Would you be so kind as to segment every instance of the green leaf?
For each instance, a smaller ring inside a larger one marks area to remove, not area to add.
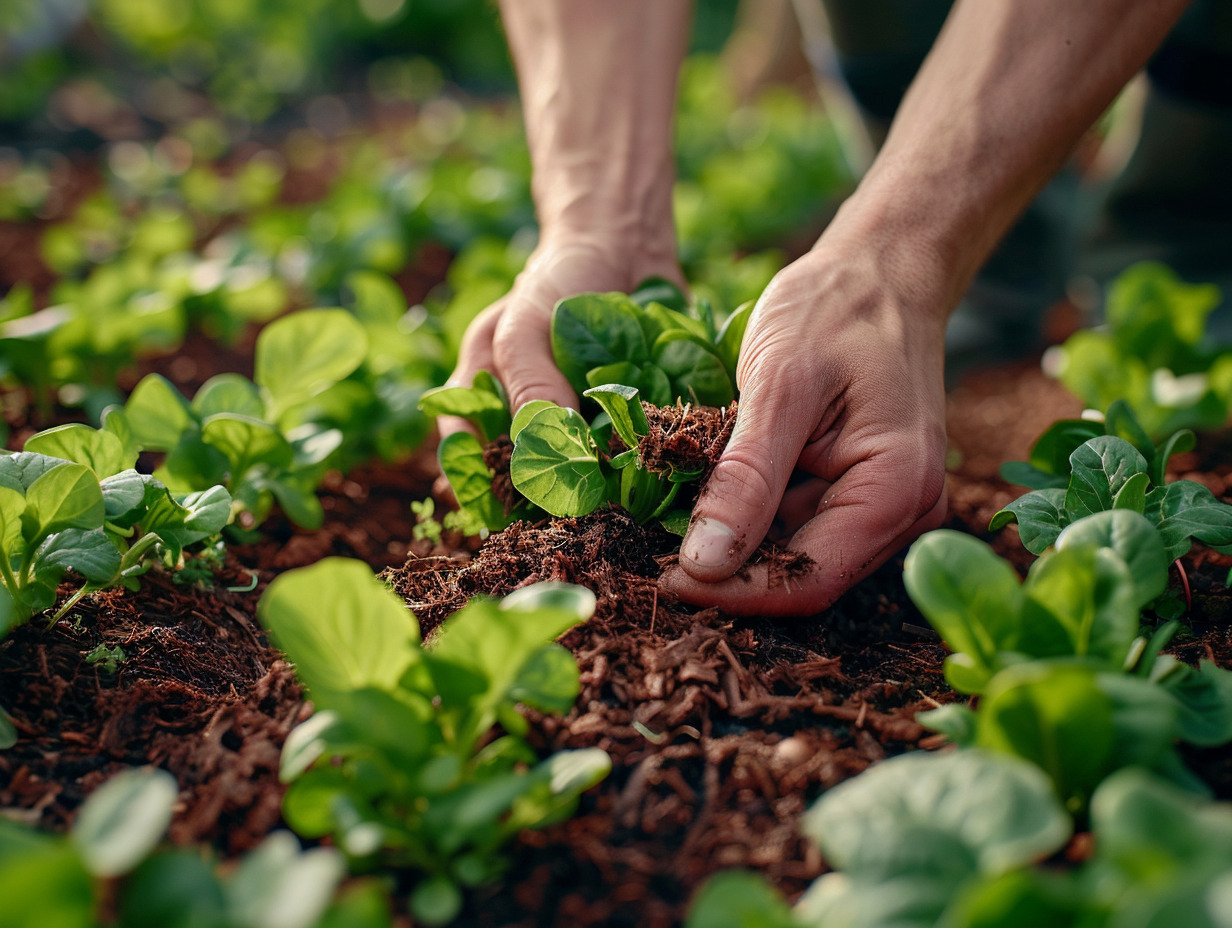
[[[71,423],[38,433],[27,440],[24,446],[25,451],[56,457],[89,467],[99,479],[108,478],[134,465],[137,454],[127,455],[121,440],[107,431],[97,430],[78,423]]]
[[[976,729],[976,713],[968,706],[956,703],[951,703],[932,710],[916,713],[916,721],[925,727],[945,735],[953,743],[960,747],[969,747],[973,743]]]
[[[623,361],[627,361],[643,366],[650,361],[650,350],[638,320],[638,306],[627,295],[619,293],[589,293],[561,300],[554,309],[551,327],[551,344],[556,364],[579,395],[587,388],[586,375],[591,369]]]
[[[129,769],[114,776],[91,794],[78,815],[71,833],[71,839],[87,869],[96,877],[109,878],[126,874],[149,854],[162,838],[170,822],[179,791],[176,781],[170,774],[156,768]]]
[[[456,416],[466,419],[478,428],[485,443],[492,441],[510,431],[511,423],[507,402],[503,396],[479,384],[477,375],[475,385],[470,387],[454,386],[445,386],[426,391],[419,400],[418,407],[426,416],[435,417],[447,415]]]
[[[948,530],[927,533],[912,545],[904,564],[904,581],[912,600],[951,648],[968,656],[977,677],[986,679],[996,670],[998,651],[1016,649],[1021,626],[1022,592],[1017,574],[1008,563],[995,555],[987,545],[966,534]]]
[[[1105,413],[1103,434],[1118,437],[1129,442],[1149,461],[1155,456],[1155,447],[1148,432],[1142,427],[1129,404],[1121,397],[1110,403]]]
[[[299,778],[325,753],[332,737],[342,731],[342,721],[337,712],[330,710],[316,711],[311,717],[290,731],[286,739],[280,757],[279,778],[282,783],[289,783]]]
[[[97,479],[87,466],[76,464],[65,464],[46,471],[31,484],[26,491],[26,507],[21,519],[23,537],[30,544],[37,544],[51,534],[71,528],[89,529],[103,526],[105,508],[101,490]]]
[[[35,576],[42,582],[53,588],[57,585],[66,568],[71,568],[91,583],[108,584],[116,578],[121,566],[121,555],[101,527],[87,530],[79,529],[69,529],[50,535],[34,555]]]
[[[244,858],[225,888],[228,911],[235,923],[260,928],[311,928],[327,908],[346,870],[341,854],[331,848],[316,848],[301,852],[297,839],[285,830],[272,834]]]
[[[612,771],[612,760],[605,750],[597,748],[584,748],[557,752],[543,762],[535,771],[547,776],[551,793],[558,796],[575,796],[597,785]]]
[[[460,507],[467,512],[473,514],[484,526],[493,531],[504,529],[512,519],[504,511],[503,505],[491,492],[493,474],[483,461],[483,448],[474,436],[465,432],[455,432],[442,439],[438,448],[438,458],[442,471],[449,481]]]
[[[254,381],[268,392],[270,399],[269,417],[275,421],[292,407],[307,400],[348,376],[363,362],[368,350],[367,336],[361,323],[343,309],[311,309],[296,312],[270,323],[258,336],[255,350]]]
[[[293,450],[284,436],[271,424],[262,420],[236,414],[224,413],[215,415],[204,421],[201,432],[202,440],[225,456],[228,462],[229,475],[228,482],[232,488],[246,479],[254,468],[281,470],[291,467],[293,459]]]
[[[516,442],[518,436],[523,428],[536,414],[542,410],[557,405],[550,401],[544,400],[532,400],[523,404],[514,415],[508,432],[510,440]]]
[[[257,385],[241,375],[234,373],[223,373],[210,378],[198,390],[192,400],[191,409],[198,421],[222,413],[230,413],[260,419],[265,417],[265,404]]]
[[[579,689],[579,671],[573,655],[567,650],[554,644],[542,647],[530,655],[519,670],[509,690],[508,697],[511,701],[523,704],[542,712],[562,714],[572,708]]]
[[[210,864],[197,850],[184,850],[164,853],[146,861],[125,882],[122,895],[120,923],[127,928],[215,928],[226,923],[225,903],[222,888]]]
[[[1140,473],[1132,476],[1124,483],[1113,499],[1113,510],[1125,510],[1140,514],[1144,511],[1147,491],[1150,479],[1147,473]]]
[[[1232,506],[1219,502],[1207,487],[1193,481],[1179,480],[1165,486],[1153,489],[1147,497],[1145,514],[1155,525],[1163,539],[1169,560],[1181,557],[1190,550],[1192,537],[1212,547],[1221,547],[1232,544]]]
[[[1040,555],[1054,542],[1067,523],[1067,516],[1064,512],[1066,491],[1058,489],[1042,489],[1025,494],[994,515],[990,523],[990,530],[997,530],[1009,523],[1016,521],[1019,527],[1020,538],[1025,548],[1033,554]]]
[[[155,478],[139,473],[135,470],[129,469],[106,478],[100,484],[100,490],[102,494],[106,521],[118,524],[131,525],[137,516],[137,511],[141,510],[150,492],[151,485],[162,486]]]
[[[1151,669],[1150,680],[1160,685],[1176,700],[1179,712],[1179,736],[1181,740],[1203,747],[1216,747],[1232,741],[1232,671],[1221,668],[1209,661],[1204,662],[1196,669],[1180,662],[1169,654],[1158,657]]]
[[[727,406],[734,398],[734,388],[731,377],[712,346],[705,344],[703,340],[683,333],[666,332],[656,340],[652,352],[655,363],[667,376],[675,396],[690,402],[717,407]]]
[[[93,880],[83,867],[77,853],[65,842],[57,842],[36,849],[31,853],[5,860],[0,870],[0,896],[4,901],[4,925],[8,928],[93,928],[98,924]],[[16,826],[0,821],[0,845],[7,839],[5,831]]]
[[[1086,545],[1112,550],[1128,566],[1135,595],[1135,606],[1138,610],[1161,594],[1167,586],[1168,570],[1171,559],[1166,552],[1161,535],[1147,518],[1126,510],[1115,510],[1085,517],[1067,527],[1056,539],[1057,549]],[[1133,623],[1137,626],[1137,614]]]
[[[1187,428],[1176,432],[1170,436],[1157,452],[1151,462],[1151,483],[1162,487],[1165,483],[1167,465],[1173,455],[1190,451],[1196,446],[1196,434]]]
[[[1212,804],[1161,780],[1144,770],[1129,768],[1113,774],[1100,785],[1091,802],[1092,828],[1097,837],[1100,856],[1115,863],[1130,880],[1156,886],[1174,885],[1187,872],[1232,867],[1232,807],[1225,803]]]
[[[828,862],[856,879],[935,874],[939,880],[959,878],[975,873],[996,874],[1032,863],[1060,849],[1070,837],[1071,823],[1039,769],[1021,761],[974,749],[948,754],[909,753],[885,761],[827,791],[804,816],[801,826],[806,835],[818,842]],[[949,859],[936,859],[942,849],[954,852]]]
[[[219,485],[206,490],[190,494],[177,501],[164,489],[149,506],[141,524],[144,531],[157,534],[169,551],[172,561],[177,560],[184,547],[219,533],[230,519],[232,499],[226,489]]]
[[[644,308],[653,302],[677,312],[683,313],[687,311],[688,303],[684,294],[678,286],[665,278],[657,276],[653,276],[641,281],[630,296],[631,300],[639,306]]]
[[[1008,483],[1033,489],[1064,489],[1068,484],[1068,476],[1055,476],[1047,473],[1025,462],[1019,461],[1012,461],[1001,464],[998,471],[1001,478]]]
[[[1075,811],[1084,806],[1092,790],[1109,770],[1114,750],[1113,703],[1097,683],[1095,670],[1081,665],[1034,662],[1007,667],[991,679],[980,704],[976,742],[981,747],[1020,757],[1033,763],[1051,778],[1060,797]]]
[[[305,479],[302,474],[295,474],[267,482],[269,489],[288,518],[297,525],[308,530],[315,530],[320,528],[324,520],[324,510],[316,495],[311,481]]]
[[[734,385],[736,378],[736,369],[744,335],[755,305],[755,301],[748,301],[736,309],[725,321],[717,336],[716,343],[717,352]]]
[[[1147,473],[1148,468],[1146,460],[1128,441],[1111,436],[1100,436],[1087,441],[1071,455],[1071,477],[1065,500],[1065,508],[1076,517],[1112,509],[1115,496],[1134,475]]]
[[[1092,438],[1105,434],[1105,429],[1101,423],[1080,419],[1069,419],[1056,421],[1038,438],[1031,448],[1028,463],[1035,468],[1062,481],[1059,486],[1066,486],[1071,470],[1070,457],[1076,449]]]
[[[286,572],[271,583],[257,605],[260,619],[292,661],[320,707],[328,707],[333,696],[367,686],[391,691],[418,655],[419,625],[406,607],[362,562],[328,557],[311,566]]]
[[[761,875],[744,871],[726,870],[717,874],[706,881],[692,902],[685,928],[794,928],[798,925],[784,899]]]
[[[551,514],[562,517],[585,515],[597,508],[607,497],[607,485],[587,423],[576,411],[559,407],[539,411],[522,430],[511,457],[510,470],[513,483],[529,500]]]
[[[427,926],[443,926],[453,921],[462,909],[462,896],[455,883],[444,875],[435,875],[416,885],[410,896],[410,909],[416,920]]]
[[[150,374],[143,378],[134,389],[124,406],[124,416],[131,429],[132,438],[142,450],[168,452],[180,441],[185,432],[196,430],[198,422],[192,413],[189,403],[170,382],[160,375]]]
[[[615,383],[610,383],[590,388],[583,395],[595,400],[610,416],[613,426],[628,450],[638,448],[639,439],[649,434],[649,428],[638,390],[633,387]]]

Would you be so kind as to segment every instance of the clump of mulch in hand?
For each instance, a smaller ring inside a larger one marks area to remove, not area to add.
[[[729,440],[735,423],[738,403],[734,402],[725,408],[719,408],[678,403],[674,406],[660,407],[642,403],[650,427],[649,432],[639,443],[640,460],[646,469],[657,472],[681,471],[686,472],[702,471],[702,484],[713,469]]]

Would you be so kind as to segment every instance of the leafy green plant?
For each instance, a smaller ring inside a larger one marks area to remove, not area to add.
[[[1163,484],[1165,465],[1172,452],[1192,446],[1192,433],[1181,432],[1173,436],[1148,460],[1131,442],[1113,435],[1099,435],[1086,439],[1068,456],[1069,472],[1064,487],[1050,486],[1027,493],[994,515],[989,528],[995,530],[1016,521],[1024,547],[1038,555],[1055,542],[1063,529],[1090,514],[1117,509],[1142,513],[1159,532],[1171,561],[1187,553],[1194,538],[1223,553],[1232,553],[1232,506],[1219,502],[1207,487],[1186,479]],[[1053,448],[1061,448],[1061,428],[1070,438],[1080,436],[1079,426],[1062,426],[1049,431],[1058,438]]]
[[[1232,350],[1211,344],[1205,333],[1207,317],[1221,300],[1216,286],[1184,284],[1166,265],[1142,262],[1126,270],[1112,285],[1106,300],[1106,325],[1100,329],[1080,331],[1068,339],[1054,357],[1053,366],[1063,384],[1092,408],[1103,409],[1119,398],[1128,403],[1151,436],[1163,437],[1183,428],[1207,429],[1221,427],[1227,422],[1232,401]]]
[[[379,886],[370,882],[353,886],[334,898],[345,870],[341,855],[330,847],[303,851],[288,832],[273,833],[224,875],[204,855],[190,850],[155,851],[169,824],[179,791],[174,779],[163,771],[148,767],[118,773],[89,796],[68,837],[45,835],[0,818],[0,892],[5,900],[5,924],[14,928],[37,928],[51,924],[65,928],[93,928],[101,924],[138,928],[303,928],[346,925],[361,928],[386,928],[390,923],[388,900]]]
[[[720,328],[716,326],[713,312],[706,302],[695,303],[695,315],[687,314],[684,296],[667,281],[648,280],[632,295],[617,293],[589,293],[561,300],[554,309],[551,327],[551,342],[555,363],[578,393],[606,384],[617,383],[637,388],[648,402],[662,407],[678,400],[712,406],[727,406],[735,397],[735,368],[740,345],[753,306],[747,303],[731,314]]]
[[[413,914],[426,925],[451,922],[461,906],[460,886],[473,886],[492,880],[506,866],[499,847],[520,829],[542,827],[570,815],[580,793],[602,779],[611,767],[606,753],[596,749],[561,752],[540,762],[524,738],[529,726],[515,708],[519,703],[546,712],[567,712],[578,693],[578,671],[570,653],[552,640],[592,613],[595,597],[583,588],[543,583],[518,591],[499,603],[477,599],[446,621],[432,641],[422,646],[415,616],[359,562],[330,559],[276,578],[261,600],[258,613],[309,688],[319,712],[290,735],[282,759],[282,778],[289,783],[283,814],[294,829],[307,838],[331,835],[357,866],[384,863],[411,867],[424,874],[410,896]],[[497,722],[504,733],[491,734]]]
[[[1202,789],[1175,753],[1176,740],[1210,746],[1232,739],[1232,673],[1207,664],[1198,670],[1158,653],[1177,628],[1171,622],[1146,639],[1139,634],[1140,609],[1159,594],[1166,582],[1167,559],[1160,537],[1145,518],[1125,509],[1089,516],[1061,532],[1054,550],[1039,558],[1021,584],[1011,566],[978,540],[954,531],[931,532],[911,547],[903,574],[912,599],[954,652],[945,661],[946,678],[957,691],[981,695],[978,711],[955,704],[920,715],[920,722],[944,732],[959,744],[983,747],[1030,759],[1050,775],[1061,798],[1076,812],[1082,809],[1101,780],[1119,768],[1134,765],[1152,769],[1192,789]]]
[[[578,412],[544,401],[531,401],[511,416],[503,387],[487,372],[477,374],[471,386],[447,386],[426,392],[419,407],[430,416],[453,415],[469,420],[478,434],[454,433],[442,440],[437,456],[461,506],[493,531],[542,511],[558,516],[584,516],[606,502],[619,503],[639,521],[658,518],[679,529],[688,516],[670,510],[681,485],[697,479],[702,471],[648,468],[638,447],[650,430],[641,400],[657,405],[683,400],[726,406],[734,397],[735,363],[752,304],[741,307],[718,329],[707,303],[695,304],[696,316],[685,313],[685,296],[668,281],[648,280],[631,296],[619,293],[585,294],[558,302],[553,314],[552,342],[555,361],[583,397],[593,401],[600,412],[590,423]],[[525,500],[508,507],[491,492],[496,474],[484,459],[484,447],[504,435],[511,440],[510,479]],[[625,448],[610,456],[606,450],[613,431]]]
[[[280,319],[263,330],[257,340],[254,381],[237,374],[219,374],[203,384],[189,403],[166,378],[152,373],[139,382],[124,407],[134,441],[142,450],[167,453],[154,475],[177,494],[222,484],[230,491],[235,511],[241,514],[242,527],[251,528],[265,519],[275,499],[294,523],[311,528],[320,526],[324,514],[314,492],[328,466],[328,459],[345,439],[339,430],[300,421],[303,406],[353,372],[363,361],[369,348],[362,325],[344,310],[305,310]]]
[[[760,878],[740,872],[722,872],[708,882],[691,909],[687,928],[743,928],[764,925],[804,928],[1017,928],[1050,924],[1069,928],[1226,928],[1228,888],[1232,885],[1232,806],[1200,800],[1136,768],[1119,771],[1101,784],[1091,803],[1092,856],[1073,867],[1037,866],[1068,841],[1072,823],[1031,765],[979,750],[946,755],[911,754],[886,761],[828,791],[804,817],[803,828],[836,869],[815,881],[790,913],[777,893]]]

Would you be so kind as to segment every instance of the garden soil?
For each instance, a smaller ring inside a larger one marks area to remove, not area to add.
[[[756,868],[793,897],[824,869],[823,859],[797,832],[798,817],[823,790],[889,756],[941,743],[913,720],[916,712],[956,699],[942,679],[944,650],[906,597],[897,556],[818,617],[806,620],[740,619],[674,602],[655,582],[675,539],[614,512],[512,527],[482,543],[446,536],[442,544],[414,538],[409,501],[429,496],[436,471],[429,452],[397,466],[377,465],[332,478],[324,489],[325,527],[306,534],[275,516],[257,544],[230,546],[223,566],[204,583],[180,585],[161,573],[145,578],[141,591],[104,594],[84,601],[52,629],[37,620],[0,643],[0,700],[19,726],[20,742],[0,755],[0,806],[46,827],[64,829],[87,793],[124,766],[153,762],[175,774],[182,788],[171,840],[209,842],[225,855],[248,849],[278,823],[277,753],[288,731],[312,711],[309,701],[255,622],[255,603],[273,575],[332,554],[361,558],[386,575],[429,631],[472,594],[501,594],[539,578],[585,583],[597,595],[597,615],[562,638],[579,662],[582,693],[565,718],[530,715],[532,741],[542,751],[595,746],[610,752],[615,768],[607,780],[584,797],[576,818],[518,838],[506,878],[471,895],[458,926],[667,926],[679,924],[691,896],[709,874],[728,867]],[[1018,494],[996,476],[1001,461],[1024,457],[1032,439],[1055,418],[1078,414],[1078,404],[1030,362],[969,374],[949,395],[951,526],[982,536],[1022,568],[1030,561],[1011,528],[994,537],[985,532],[990,516]],[[1188,660],[1211,658],[1232,668],[1232,601],[1221,586],[1232,559],[1203,551],[1184,560],[1194,603],[1176,653]],[[1197,450],[1174,461],[1175,476],[1198,480],[1232,503],[1232,436],[1201,437]],[[1232,751],[1208,750],[1187,757],[1223,798],[1232,798]],[[99,644],[125,652],[116,664],[86,660]],[[796,565],[789,558],[778,573],[788,584]]]

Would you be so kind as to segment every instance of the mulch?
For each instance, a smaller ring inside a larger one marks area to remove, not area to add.
[[[219,575],[204,586],[181,586],[159,572],[145,578],[140,593],[109,593],[89,598],[53,630],[32,623],[0,642],[0,702],[14,717],[22,736],[16,747],[0,754],[0,804],[47,828],[64,828],[89,790],[122,766],[153,762],[173,772],[182,787],[172,840],[209,842],[228,854],[250,847],[278,821],[277,754],[287,731],[310,711],[310,704],[253,619],[258,594],[276,573],[330,555],[359,557],[384,574],[415,612],[427,634],[473,594],[500,595],[541,578],[583,583],[596,592],[597,614],[561,639],[577,658],[583,685],[574,709],[561,719],[530,713],[532,743],[542,752],[593,745],[610,752],[612,776],[584,797],[577,817],[516,840],[510,871],[500,882],[471,894],[459,926],[666,926],[679,924],[691,896],[708,874],[731,866],[757,869],[792,897],[825,869],[823,860],[795,829],[799,816],[822,791],[889,756],[941,743],[914,721],[914,713],[955,699],[940,671],[945,652],[907,597],[897,556],[820,616],[809,620],[741,619],[675,602],[655,581],[678,539],[611,510],[578,519],[515,525],[483,542],[414,540],[410,501],[430,496],[435,470],[430,450],[405,462],[375,465],[329,479],[322,493],[327,522],[320,532],[304,533],[275,515],[256,544],[231,546]],[[1065,392],[1027,363],[971,375],[949,397],[951,525],[990,539],[999,552],[1027,564],[1012,529],[990,537],[988,518],[1018,493],[995,476],[1002,460],[1024,456],[1031,441],[1052,419],[1079,411]],[[1232,558],[1203,551],[1186,560],[1195,606],[1175,651],[1187,661],[1210,657],[1232,667],[1232,600],[1221,586]],[[1204,436],[1197,450],[1175,462],[1176,475],[1202,480],[1226,501],[1232,501],[1230,438]],[[1209,748],[1186,757],[1223,798],[1232,798],[1232,756]],[[122,646],[126,656],[113,673],[84,659],[99,643]]]

